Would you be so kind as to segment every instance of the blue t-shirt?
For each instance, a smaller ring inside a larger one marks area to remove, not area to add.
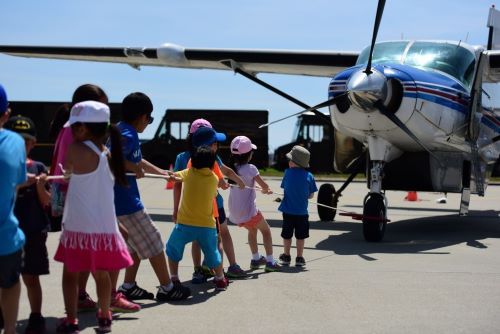
[[[128,215],[144,209],[143,204],[141,200],[137,183],[135,176],[127,176],[128,185],[126,186],[115,184],[114,188],[115,198],[115,210],[117,216]],[[142,156],[138,134],[134,127],[124,121],[117,124],[122,136],[122,146],[124,159],[137,164],[142,160]]]
[[[16,187],[26,181],[26,159],[25,144],[23,138],[14,132],[4,129],[0,129],[0,204],[0,256],[7,255],[14,253],[21,249],[25,242],[25,236],[19,227],[19,223],[13,212],[15,204],[16,194]]]
[[[308,215],[308,200],[310,195],[318,190],[315,181],[314,176],[306,170],[302,168],[290,168],[285,170],[285,173],[281,185],[284,190],[284,197],[278,209],[280,211],[284,213],[296,215]]]
[[[189,161],[191,157],[190,158],[190,153],[189,151],[185,151],[177,155],[174,167],[174,172],[180,171],[186,169]],[[223,199],[221,195],[217,192],[216,200],[217,202],[217,207],[219,208],[223,208]],[[220,167],[223,163],[218,155],[216,157],[216,161]]]

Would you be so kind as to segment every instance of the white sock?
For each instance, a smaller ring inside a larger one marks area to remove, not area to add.
[[[135,281],[134,283],[124,283],[123,282],[122,287],[127,290],[132,288],[136,285]]]
[[[252,260],[255,260],[256,261],[260,259],[260,255],[257,251],[257,253],[252,254]]]
[[[272,254],[270,255],[266,255],[266,261],[269,262],[274,263],[274,259]]]
[[[222,276],[217,276],[216,275],[215,280],[219,281],[224,279],[224,275],[220,275]]]
[[[170,291],[173,287],[174,286],[172,282],[168,283],[170,284],[165,285],[161,285],[162,288],[166,291]]]

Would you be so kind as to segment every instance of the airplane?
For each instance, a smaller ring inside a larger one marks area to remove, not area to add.
[[[382,240],[386,231],[388,202],[385,195],[386,190],[405,190],[462,193],[459,215],[467,214],[471,194],[484,196],[490,171],[500,152],[500,118],[482,105],[483,84],[500,82],[500,12],[491,7],[488,20],[489,34],[487,47],[469,45],[461,41],[405,40],[377,42],[377,36],[385,5],[385,0],[379,0],[370,45],[360,52],[279,50],[261,50],[187,48],[172,44],[165,44],[157,48],[131,47],[69,47],[0,45],[0,52],[14,56],[121,63],[137,68],[144,66],[230,70],[245,77],[304,108],[299,114],[311,111],[335,127],[334,167],[338,171],[352,174],[338,191],[330,184],[321,185],[318,195],[318,203],[336,208],[339,197],[357,172],[366,171],[368,192],[363,201],[363,214],[340,213],[362,221],[364,239],[373,242]],[[312,107],[258,78],[258,73],[271,73],[330,77],[328,100]],[[333,220],[337,210],[318,206],[318,212],[322,220]],[[324,107],[329,107],[329,117],[317,110]]]

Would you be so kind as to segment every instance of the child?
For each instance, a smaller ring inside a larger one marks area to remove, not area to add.
[[[62,221],[63,229],[54,259],[64,263],[63,284],[63,292],[67,316],[60,323],[56,329],[57,333],[78,333],[78,324],[76,316],[78,297],[78,272],[90,271],[95,279],[98,298],[98,332],[110,332],[112,319],[110,310],[111,286],[109,271],[116,271],[129,266],[133,263],[124,241],[119,231],[114,209],[114,197],[113,193],[114,177],[119,184],[126,184],[125,172],[120,143],[120,135],[115,126],[109,124],[110,116],[109,108],[103,103],[92,101],[86,101],[74,105],[71,110],[69,120],[73,134],[74,141],[69,147],[64,168],[72,173],[68,188]],[[108,130],[112,141],[112,153],[111,158],[104,144]]]
[[[268,272],[278,271],[280,269],[273,257],[272,244],[272,237],[269,225],[264,218],[261,212],[256,208],[256,193],[255,189],[243,189],[231,188],[229,198],[229,220],[233,223],[248,230],[248,241],[252,255],[252,259],[250,265],[251,269],[258,269],[261,265],[265,264],[265,271]],[[246,186],[250,188],[255,188],[255,181],[262,189],[262,193],[267,194],[272,193],[268,185],[261,177],[258,170],[254,165],[249,163],[253,155],[253,150],[257,149],[256,145],[252,144],[249,138],[245,136],[238,136],[233,139],[230,146],[232,167],[243,180]],[[262,234],[264,247],[266,252],[266,257],[260,255],[258,251],[257,236],[258,230]]]
[[[7,94],[0,83],[0,170],[1,174],[0,181],[0,301],[0,331],[3,327],[3,334],[16,334],[16,323],[18,312],[20,289],[19,277],[21,269],[23,248],[25,237],[13,212],[16,195],[16,187],[24,183],[27,179],[26,168],[26,157],[24,141],[19,135],[11,131],[2,129],[9,117],[10,113],[8,106]]]
[[[183,256],[185,245],[190,242],[197,241],[204,255],[206,265],[211,269],[215,270],[215,276],[214,281],[217,291],[226,290],[229,281],[224,276],[221,256],[217,246],[217,238],[216,223],[213,213],[214,208],[213,202],[217,192],[218,178],[212,171],[215,161],[215,153],[207,146],[199,146],[191,158],[192,167],[173,174],[184,183],[184,187],[177,218],[177,222],[170,236],[166,246],[168,261],[173,280],[178,281],[178,269],[179,263]]]
[[[56,116],[51,125],[51,132],[53,136],[57,136],[51,165],[51,175],[64,175],[60,167],[65,161],[69,145],[73,142],[73,137],[68,120],[70,112],[70,106],[64,104],[59,109]],[[67,180],[53,180],[51,183],[51,208],[52,220],[51,231],[60,231],[65,198],[67,190]],[[71,105],[85,101],[95,101],[108,104],[108,97],[102,88],[93,84],[83,84],[74,91],[72,98]],[[136,312],[140,310],[140,306],[127,300],[121,293],[117,293],[115,287],[117,283],[119,272],[110,272],[110,276],[112,283],[112,291],[111,308],[113,312]],[[86,286],[90,272],[79,272],[79,285],[78,312],[91,311],[95,311],[98,307],[86,291]]]
[[[27,172],[38,177],[34,183],[27,183],[19,187],[14,212],[19,221],[19,226],[23,231],[26,237],[24,252],[23,265],[21,269],[22,277],[27,289],[31,312],[25,333],[45,333],[45,320],[41,313],[42,301],[42,292],[39,275],[49,275],[49,262],[46,244],[48,230],[50,223],[46,210],[50,203],[50,195],[46,183],[47,169],[43,163],[26,158],[26,165]],[[31,119],[20,116],[10,118],[4,127],[20,134],[24,138],[27,157],[35,145],[36,141],[36,132],[34,123]]]
[[[146,211],[141,200],[136,178],[141,178],[146,173],[166,175],[166,172],[142,158],[138,133],[142,133],[152,121],[153,104],[147,95],[137,92],[125,97],[122,103],[122,113],[123,121],[118,124],[122,137],[122,148],[125,158],[125,164],[127,171],[134,172],[136,176],[127,176],[128,186],[115,185],[115,198],[116,214],[119,224],[128,231],[127,243],[134,262],[133,266],[126,269],[124,280],[118,291],[125,295],[129,300],[144,299],[153,299],[155,295],[140,287],[136,282],[136,276],[142,259],[148,259],[159,281],[159,286],[156,294],[156,300],[161,302],[182,300],[188,298],[191,294],[190,289],[179,284],[174,285],[170,278],[161,235],[151,218]]]
[[[279,259],[282,265],[289,265],[291,261],[290,251],[293,233],[295,232],[297,254],[295,264],[296,266],[301,267],[305,266],[305,260],[303,254],[305,239],[309,237],[308,206],[308,199],[312,199],[317,189],[313,175],[304,168],[309,168],[310,152],[302,146],[294,146],[290,152],[286,155],[289,160],[289,169],[286,170],[281,185],[284,190],[284,197],[278,209],[283,213],[283,224],[281,236],[284,242],[284,253],[280,255]]]
[[[223,198],[218,192],[216,198],[218,215],[219,231],[222,242],[221,256],[223,257],[222,250],[225,252],[229,262],[229,266],[227,271],[226,276],[230,278],[242,278],[247,275],[236,262],[234,248],[231,235],[227,226],[226,217],[223,202]],[[176,172],[187,168],[191,153],[195,148],[192,143],[193,134],[200,128],[205,127],[212,129],[211,123],[204,119],[198,119],[193,121],[190,127],[189,134],[187,139],[189,150],[181,153],[177,155],[175,163],[174,170]],[[195,242],[192,243],[192,254],[194,269],[192,283],[197,284],[205,282],[207,278],[202,269],[201,263],[201,251],[199,245]],[[176,221],[177,214],[182,188],[182,183],[175,183],[173,191],[174,203],[173,220]],[[236,175],[233,170],[224,165],[218,156],[216,156],[216,162],[224,174],[234,177]],[[210,144],[214,152],[217,150],[217,142]],[[224,176],[220,175],[221,179]]]

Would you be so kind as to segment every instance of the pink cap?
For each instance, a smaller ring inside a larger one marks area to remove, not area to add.
[[[204,119],[200,118],[201,119],[196,119],[196,120],[192,122],[189,133],[192,134],[197,130],[202,127],[205,127],[212,128],[212,126],[210,122]]]
[[[257,146],[251,143],[251,141],[248,137],[244,136],[236,136],[232,141],[230,146],[231,150],[231,153],[239,155],[244,154],[257,149]]]

